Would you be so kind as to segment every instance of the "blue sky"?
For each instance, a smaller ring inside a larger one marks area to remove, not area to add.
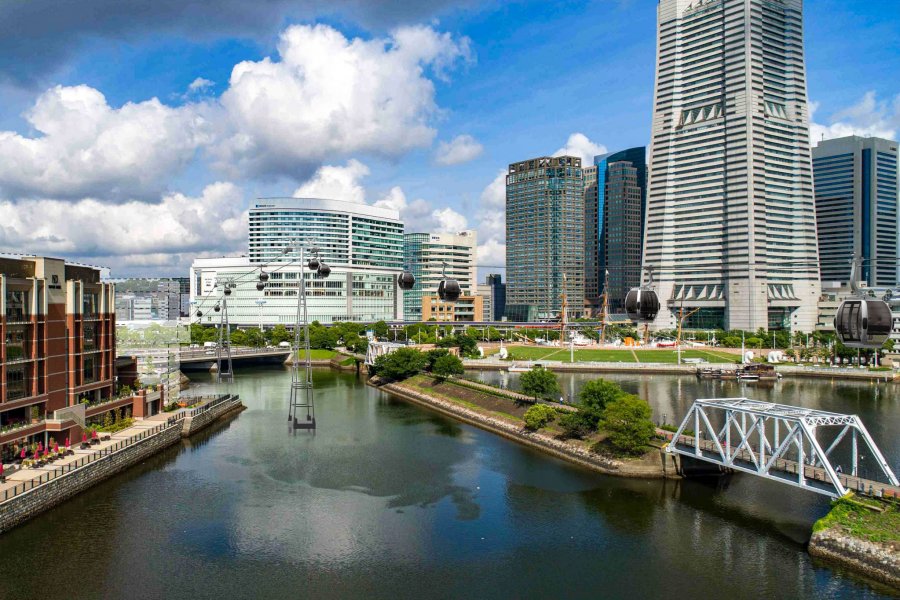
[[[290,195],[298,189],[400,208],[412,229],[478,228],[485,266],[502,262],[502,189],[495,178],[509,162],[555,152],[567,146],[585,155],[648,143],[654,72],[656,1],[614,0],[587,2],[512,2],[432,1],[406,5],[348,0],[341,2],[270,0],[262,18],[234,0],[223,1],[215,16],[188,13],[175,0],[84,0],[76,13],[38,11],[43,0],[34,0],[31,11],[0,6],[0,93],[0,250],[59,255],[113,267],[114,275],[182,275],[193,256],[240,252],[245,246],[244,208],[258,195]],[[895,1],[843,2],[820,0],[806,3],[805,24],[809,97],[815,104],[813,139],[857,133],[896,136],[900,125],[900,17]],[[329,60],[365,64],[320,93],[315,80],[298,74],[315,65],[330,78]],[[253,78],[236,86],[228,82],[236,65],[245,61]],[[282,90],[259,111],[258,94],[271,85]],[[440,145],[459,137],[454,154],[440,163]],[[331,101],[352,111],[340,119],[324,106]],[[278,49],[296,53],[291,69],[288,62]],[[387,102],[400,108],[379,113]],[[365,114],[376,114],[371,129]]]

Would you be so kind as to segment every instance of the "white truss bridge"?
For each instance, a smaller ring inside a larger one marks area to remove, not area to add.
[[[892,493],[896,493],[897,478],[860,419],[856,416],[741,398],[696,399],[667,447],[667,452],[678,454],[785,483],[833,497],[841,497],[851,489],[865,489],[865,485],[893,486]],[[860,459],[865,456],[868,476],[874,470],[884,477],[862,479],[859,475]],[[838,453],[850,472],[846,474],[833,460]]]

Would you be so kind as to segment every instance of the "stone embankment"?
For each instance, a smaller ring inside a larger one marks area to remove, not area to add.
[[[556,457],[608,475],[638,478],[679,478],[675,457],[660,449],[659,454],[639,460],[616,460],[592,452],[588,448],[564,441],[542,432],[529,432],[520,425],[498,417],[493,417],[453,402],[437,398],[397,383],[390,383],[379,386],[383,390],[409,401],[466,423],[494,433],[524,445],[540,450]]]
[[[245,408],[238,396],[228,395],[209,399],[199,406],[169,414],[164,413],[142,421],[136,432],[96,451],[92,451],[55,468],[29,469],[35,471],[35,479],[26,480],[5,490],[0,503],[0,532],[6,531],[57,505],[91,487],[136,464],[208,426],[214,421],[228,414]],[[160,423],[149,428],[143,426],[155,421]]]
[[[900,590],[900,551],[895,547],[868,541],[845,533],[836,528],[828,528],[813,533],[808,550],[812,556],[835,562],[853,571],[861,573],[870,578]]]

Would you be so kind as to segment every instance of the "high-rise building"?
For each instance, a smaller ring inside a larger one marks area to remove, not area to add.
[[[262,198],[249,210],[249,258],[251,263],[264,263],[281,260],[282,250],[296,240],[313,244],[320,249],[320,258],[330,265],[345,265],[358,267],[377,266],[400,270],[403,259],[403,226],[397,211],[358,203],[334,200],[302,198]]]
[[[587,223],[586,238],[593,237],[593,246],[588,242],[588,254],[596,247],[598,256],[596,271],[599,291],[601,295],[605,284],[607,288],[607,309],[613,312],[622,312],[624,308],[624,298],[630,288],[640,285],[640,272],[642,257],[646,201],[647,172],[645,147],[641,146],[594,157],[597,182],[595,193],[586,197],[586,202],[590,199],[593,209],[587,210],[599,224]],[[616,242],[612,247],[613,257],[608,256],[607,233],[611,224],[615,228]],[[612,206],[606,206],[610,201],[610,192],[614,193]],[[595,275],[589,267],[586,279]],[[615,164],[617,168],[611,173],[610,166]]]
[[[404,292],[404,319],[410,321],[418,321],[423,320],[426,297],[436,295],[439,283],[444,277],[453,278],[459,282],[463,296],[472,296],[476,293],[477,275],[476,260],[477,236],[475,231],[469,230],[456,233],[408,233],[404,235],[404,266],[414,275],[416,282],[412,289]]]
[[[585,166],[583,170],[584,182],[584,198],[585,256],[584,260],[585,266],[584,282],[585,296],[585,308],[588,313],[595,315],[600,308],[603,280],[601,276],[600,264],[602,260],[603,250],[602,228],[603,224],[603,211],[602,206],[599,202],[601,196],[598,192],[598,166]]]
[[[217,324],[220,316],[213,310],[222,288],[215,285],[217,280],[234,282],[236,286],[228,300],[229,320],[232,325],[248,327],[270,327],[280,324],[291,326],[295,324],[299,278],[304,277],[308,302],[308,318],[319,322],[398,320],[402,314],[402,299],[396,280],[403,263],[403,226],[397,211],[356,203],[331,200],[282,198],[259,200],[250,210],[250,256],[199,259],[193,262],[190,274],[192,312],[195,319],[198,310],[203,313],[200,323]],[[295,252],[284,255],[282,249],[300,242],[306,249],[315,244],[319,249],[319,257],[331,267],[331,275],[324,280],[297,261],[299,255]],[[257,276],[261,266],[265,266],[270,278],[263,290],[256,290]]]
[[[484,316],[485,320],[501,321],[505,313],[506,297],[506,286],[502,281],[502,274],[490,274],[486,275],[485,283],[477,285],[478,294],[484,298],[483,304]]]
[[[0,257],[0,426],[0,452],[5,462],[9,461],[13,444],[46,443],[53,436],[61,446],[66,438],[74,440],[81,431],[79,422],[110,409],[132,404],[131,398],[115,404],[115,322],[113,285],[101,282],[99,268],[67,263],[59,259],[25,256],[16,258]]]
[[[816,322],[816,306],[820,292],[810,153],[801,0],[660,0],[658,7],[658,46],[645,239],[644,264],[654,267],[657,290],[662,306],[654,328],[676,328],[679,314],[694,313],[684,321],[684,327],[755,330],[761,328],[812,331]]]
[[[608,162],[604,211],[604,236],[606,268],[609,273],[607,279],[607,301],[610,312],[624,313],[625,297],[630,289],[640,284],[643,236],[643,211],[642,200],[644,187],[641,182],[639,169],[630,161]]]
[[[584,180],[581,158],[570,156],[541,157],[510,164],[506,184],[506,237],[507,309],[518,315],[536,314],[539,319],[559,318],[564,291],[567,297],[569,317],[582,315],[585,295]]]
[[[887,139],[851,136],[819,142],[812,150],[819,249],[822,282],[847,286],[850,282],[850,259],[854,256],[864,259],[860,276],[869,286],[894,286],[898,284],[897,261],[898,249],[898,204],[900,187],[898,157],[898,143]]]

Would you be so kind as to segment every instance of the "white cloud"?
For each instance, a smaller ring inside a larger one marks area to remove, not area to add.
[[[892,101],[878,100],[876,92],[870,90],[855,104],[832,114],[826,126],[815,121],[819,106],[818,102],[810,102],[810,140],[813,145],[824,139],[830,139],[852,135],[878,137],[895,139],[900,128],[900,95],[895,96]]]
[[[435,223],[434,231],[441,233],[454,233],[465,230],[468,226],[468,222],[465,216],[448,207],[441,209],[437,209],[431,212],[431,217]]]
[[[127,103],[119,109],[111,108],[101,92],[85,85],[71,87],[57,86],[43,93],[25,116],[29,125],[41,135],[26,137],[10,131],[0,132],[0,185],[10,196],[79,198],[87,196],[120,199],[155,195],[165,188],[165,181],[180,170],[194,157],[197,148],[208,141],[205,121],[190,107],[172,108],[164,105],[156,98],[138,103]]]
[[[465,216],[448,207],[441,209],[434,209],[429,202],[420,198],[408,202],[405,192],[398,186],[394,186],[387,193],[373,204],[378,207],[387,208],[398,211],[404,223],[406,232],[429,232],[452,233],[466,229],[468,224]]]
[[[494,208],[505,208],[506,198],[506,179],[507,173],[506,169],[501,169],[492,181],[482,192],[480,198],[483,207]]]
[[[477,248],[477,263],[488,269],[500,267],[501,269],[505,264],[505,255],[506,247],[505,243],[494,238],[487,240]]]
[[[435,162],[440,165],[448,166],[461,164],[472,160],[483,154],[483,147],[473,136],[466,134],[454,137],[450,142],[440,142],[435,153]]]
[[[582,158],[582,164],[586,166],[593,164],[593,156],[607,153],[607,149],[604,145],[594,143],[586,136],[579,131],[570,135],[565,145],[554,153],[553,156],[557,156],[568,155]]]
[[[312,178],[295,190],[293,197],[318,198],[344,200],[360,203],[365,203],[366,191],[360,181],[371,172],[366,165],[352,158],[343,166],[336,166],[326,165],[319,168]]]
[[[342,33],[326,25],[295,25],[283,31],[278,46],[279,58],[240,62],[232,71],[229,88],[222,95],[224,138],[213,150],[221,166],[245,174],[277,174],[295,176],[308,172],[310,166],[326,158],[360,152],[389,157],[399,156],[411,149],[430,145],[436,133],[429,123],[438,112],[433,82],[426,75],[427,69],[440,78],[456,63],[471,59],[467,41],[423,26],[398,28],[387,39],[347,39]]]
[[[215,85],[213,81],[200,77],[198,77],[189,84],[188,89],[189,92],[200,92],[209,89]]]
[[[477,225],[478,235],[482,243],[478,246],[478,264],[494,267],[505,265],[505,216],[506,194],[506,169],[500,169],[493,180],[484,188],[480,196],[479,216]]]
[[[119,204],[108,204],[95,199],[85,199],[74,202],[57,200],[40,200],[0,201],[0,251],[33,253],[43,255],[95,257],[97,261],[114,267],[162,265],[175,263],[185,266],[195,254],[214,251],[233,252],[246,247],[247,231],[247,217],[241,190],[231,183],[217,182],[207,186],[199,197],[191,197],[178,193],[166,195],[158,203],[130,201]]]

